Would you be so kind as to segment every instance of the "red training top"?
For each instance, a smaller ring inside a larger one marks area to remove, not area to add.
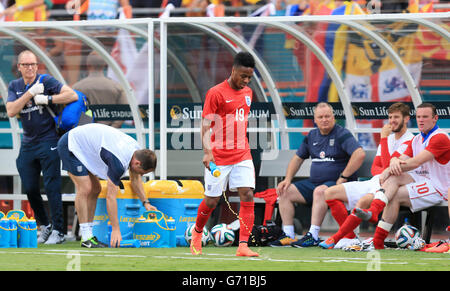
[[[248,117],[253,96],[252,90],[248,87],[239,90],[235,90],[230,87],[227,80],[213,87],[207,92],[202,115],[203,118],[212,121],[211,126],[212,130],[211,143],[214,158],[217,165],[229,165],[236,164],[244,160],[250,160],[252,159],[248,141],[246,136],[247,130]]]

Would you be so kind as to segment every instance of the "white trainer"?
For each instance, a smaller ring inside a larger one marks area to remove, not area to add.
[[[39,234],[37,242],[40,244],[45,243],[49,237],[52,231],[52,225],[50,224],[46,226],[42,225],[40,227],[40,234]]]
[[[65,241],[64,234],[59,232],[60,231],[54,230],[53,230],[50,235],[46,242],[45,243],[46,245],[55,244],[60,244],[64,242]]]

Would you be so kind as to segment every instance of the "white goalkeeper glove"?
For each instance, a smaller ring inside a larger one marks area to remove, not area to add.
[[[34,97],[34,101],[36,105],[48,105],[49,103],[49,96],[40,94]]]
[[[44,92],[44,85],[42,83],[38,82],[39,83],[34,84],[28,91],[33,97]]]

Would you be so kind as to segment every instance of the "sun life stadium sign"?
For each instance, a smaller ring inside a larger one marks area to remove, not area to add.
[[[351,105],[354,117],[358,120],[363,120],[388,119],[388,108],[395,102],[352,102]],[[90,106],[96,121],[133,120],[133,115],[128,104],[100,104]],[[184,104],[169,104],[167,108],[167,121],[169,124],[173,121],[197,121],[202,119],[202,103],[186,103]],[[314,119],[314,108],[318,102],[286,102],[282,104],[282,112],[286,119]],[[269,121],[276,118],[276,112],[272,102],[252,102],[248,120],[265,120]],[[450,119],[450,101],[434,101],[430,102],[436,106],[439,119]],[[333,108],[336,119],[341,120],[346,119],[344,111],[341,102],[329,103]],[[140,118],[144,119],[148,119],[148,106],[142,103],[139,107]],[[4,105],[0,105],[0,121],[8,121],[8,116]],[[415,119],[415,110],[412,102],[404,102],[411,107],[411,119]],[[160,111],[155,109],[154,116],[154,121],[160,121]]]

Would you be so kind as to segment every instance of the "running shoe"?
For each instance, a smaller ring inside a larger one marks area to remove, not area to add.
[[[190,245],[190,250],[192,255],[201,255],[202,253],[202,232],[197,232],[194,227],[194,229],[192,232],[192,237]]]
[[[425,249],[425,252],[440,253],[445,253],[449,252],[450,248],[450,244],[445,241],[441,240],[438,244],[430,248]]]
[[[65,240],[64,234],[60,232],[57,230],[53,230],[48,238],[45,243],[46,245],[55,244],[60,244],[64,242]]]
[[[335,245],[335,242],[333,238],[331,237],[328,238],[328,239],[320,243],[319,242],[319,247],[320,247],[324,249],[333,249]]]
[[[51,224],[50,224],[46,226],[42,225],[40,227],[40,234],[39,234],[37,242],[40,244],[45,243],[48,239],[52,232],[53,228]]]
[[[108,245],[103,243],[99,241],[98,240],[98,239],[94,236],[89,239],[85,241],[81,242],[81,247],[90,248],[106,248],[110,247]]]
[[[287,236],[284,236],[278,240],[273,241],[268,244],[269,246],[274,247],[291,247],[291,243],[292,243],[298,240],[296,240],[291,238]]]
[[[251,250],[246,243],[241,243],[238,248],[236,252],[236,256],[253,257],[259,257],[259,254]]]
[[[296,241],[291,243],[291,246],[299,248],[309,247],[314,246],[318,246],[320,242],[320,241],[318,238],[317,240],[313,238],[312,234],[309,232],[300,239]]]

